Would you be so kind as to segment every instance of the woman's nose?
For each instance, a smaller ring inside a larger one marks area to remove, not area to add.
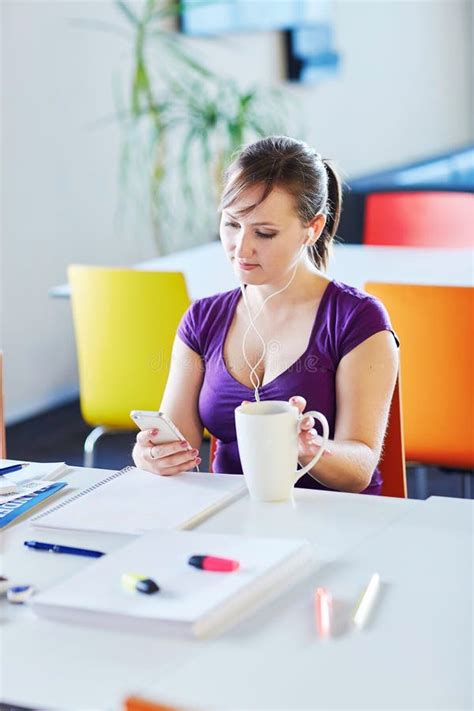
[[[249,257],[254,253],[253,241],[252,236],[248,233],[241,231],[238,237],[236,242],[235,255],[237,258],[244,259]]]

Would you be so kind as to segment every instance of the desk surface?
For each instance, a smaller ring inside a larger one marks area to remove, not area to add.
[[[405,500],[303,490],[297,490],[294,504],[255,504],[243,498],[201,524],[200,531],[270,536],[306,537],[314,545],[319,564],[312,576],[216,640],[188,640],[171,637],[145,637],[58,623],[36,617],[30,609],[1,603],[2,625],[1,698],[10,702],[55,708],[117,708],[125,696],[133,691],[161,701],[196,708],[243,709],[348,708],[353,709],[416,708],[433,709],[472,708],[471,665],[472,578],[471,573],[473,502],[455,499]],[[32,531],[27,520],[9,528],[0,537],[3,573],[16,582],[30,582],[42,589],[79,570],[88,560],[72,556],[50,556],[26,549],[22,544]],[[383,591],[369,626],[359,634],[340,627],[335,638],[322,642],[314,632],[312,597],[316,586],[325,585],[332,591],[340,619],[344,620],[373,571],[380,571]],[[62,531],[54,533],[54,542],[87,546],[110,551],[128,541],[127,536]],[[103,470],[74,469],[69,478],[72,486],[83,487],[104,476]],[[52,533],[35,529],[35,539],[50,540]]]
[[[398,247],[380,247],[357,245],[335,245],[329,264],[328,273],[333,278],[361,289],[366,281],[375,281],[460,286],[469,286],[473,285],[474,267],[474,250],[466,249],[433,249]],[[237,286],[237,280],[219,242],[208,244],[163,257],[140,263],[135,268],[147,270],[157,270],[182,271],[185,275],[190,295],[193,300],[231,289]],[[70,294],[69,285],[62,285],[51,289],[49,293],[54,297],[68,298]]]

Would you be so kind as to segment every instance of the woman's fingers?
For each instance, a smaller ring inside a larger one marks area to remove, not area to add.
[[[192,456],[185,459],[176,455],[173,457],[169,457],[161,461],[160,466],[160,474],[165,476],[191,469],[199,465],[202,461],[198,454],[193,454]]]
[[[167,475],[177,474],[193,468],[201,463],[198,450],[192,448],[188,442],[179,440],[164,444],[157,443],[158,428],[138,433],[132,456],[136,466],[156,474]]]
[[[140,445],[145,446],[151,442],[154,444],[157,444],[156,440],[159,430],[157,429],[147,429],[149,430],[144,430],[137,433],[136,440]]]
[[[201,459],[196,449],[179,455],[173,455],[170,457],[148,460],[147,453],[142,450],[138,452],[134,451],[133,459],[137,467],[156,474],[165,476],[177,474],[193,468],[201,463]]]
[[[303,431],[309,431],[313,428],[314,428],[315,421],[313,417],[311,416],[307,416],[309,417],[303,417],[303,418],[300,425],[300,430]]]
[[[153,448],[149,448],[145,450],[144,457],[148,462],[158,462],[160,469],[169,466],[173,466],[185,463],[195,459],[200,455],[197,449],[174,451],[167,453],[157,453],[163,448],[154,446]]]
[[[185,452],[189,453],[192,449],[188,442],[178,440],[176,441],[164,444],[148,444],[145,448],[148,452],[150,459],[157,459],[166,458],[172,455],[179,454]]]
[[[313,453],[313,457],[317,449],[321,447],[323,443],[323,438],[317,433],[316,429],[312,428],[312,429],[299,433],[302,441],[303,447],[307,448]],[[333,453],[328,449],[325,449],[323,455],[324,456],[329,456]]]
[[[297,408],[301,415],[303,413],[306,407],[306,399],[301,396],[294,396],[289,399],[289,403]]]

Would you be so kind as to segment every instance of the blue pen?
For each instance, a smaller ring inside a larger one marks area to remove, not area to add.
[[[29,465],[27,464],[16,464],[12,465],[8,465],[4,467],[0,467],[0,476],[2,476],[5,474],[13,472],[18,471],[27,466]]]
[[[103,556],[103,552],[93,550],[67,546],[43,542],[37,541],[24,541],[24,545],[35,550],[41,550],[55,553],[59,553],[83,556],[97,558]]]

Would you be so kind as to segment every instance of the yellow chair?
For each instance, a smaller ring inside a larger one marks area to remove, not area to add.
[[[6,441],[5,432],[4,409],[3,384],[3,355],[0,350],[0,458],[6,458]]]
[[[395,330],[400,339],[400,354],[403,377],[403,416],[406,454],[407,460],[423,466],[417,474],[426,495],[427,467],[431,465],[448,467],[460,470],[469,470],[474,466],[474,357],[474,291],[472,287],[429,286],[398,284],[368,283],[364,288],[383,302],[389,313]],[[463,479],[464,495],[470,498],[471,474],[465,471]]]
[[[78,357],[81,411],[84,420],[94,428],[84,443],[84,466],[93,466],[95,444],[103,434],[135,429],[128,413],[133,409],[158,410],[167,380],[173,342],[179,322],[190,302],[183,273],[163,272],[71,265],[68,270]]]

